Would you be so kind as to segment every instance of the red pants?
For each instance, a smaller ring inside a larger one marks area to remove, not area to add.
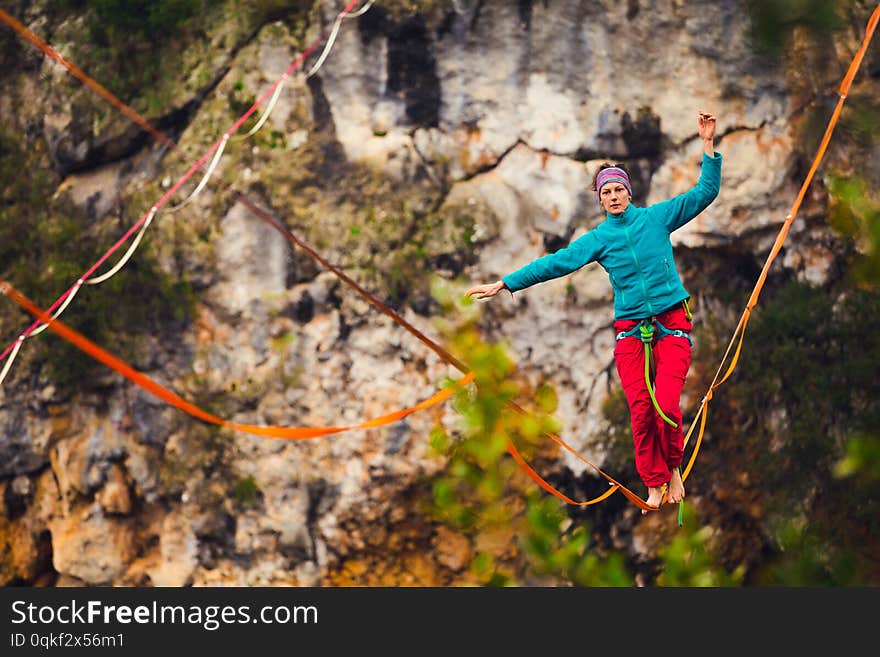
[[[680,466],[683,455],[682,413],[680,407],[680,396],[691,361],[691,345],[686,337],[662,336],[656,328],[652,345],[654,364],[654,384],[655,396],[663,413],[677,424],[675,428],[664,421],[657,412],[646,387],[645,374],[645,346],[638,335],[617,340],[614,351],[615,362],[630,411],[637,472],[647,487],[657,487],[669,481],[672,469]],[[656,316],[657,320],[670,330],[679,329],[690,334],[692,325],[681,306],[675,306]],[[615,334],[631,329],[640,322],[633,320],[614,321]]]

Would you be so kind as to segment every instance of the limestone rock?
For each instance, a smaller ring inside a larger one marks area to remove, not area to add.
[[[104,585],[114,583],[123,573],[137,550],[129,523],[112,520],[105,516],[100,506],[96,504],[88,507],[77,507],[68,515],[52,519],[49,524],[52,540],[53,566],[59,574],[73,576],[90,585]]]

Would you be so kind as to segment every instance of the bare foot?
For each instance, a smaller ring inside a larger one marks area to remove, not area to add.
[[[659,508],[662,501],[663,493],[663,489],[662,485],[657,487],[648,487],[648,496],[646,503],[651,506]],[[641,514],[645,515],[648,511],[643,509]]]
[[[682,479],[678,468],[672,468],[672,474],[669,485],[668,503],[679,503],[685,498],[685,491]]]

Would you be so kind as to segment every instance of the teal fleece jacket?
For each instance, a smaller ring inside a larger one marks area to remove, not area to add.
[[[674,262],[670,234],[697,216],[717,197],[720,189],[722,155],[716,151],[713,158],[703,153],[701,172],[698,183],[685,193],[647,207],[638,207],[630,204],[622,214],[616,216],[609,213],[601,224],[560,250],[537,259],[502,278],[508,289],[513,292],[571,273],[594,261],[598,262],[609,275],[614,297],[614,316],[616,320],[651,318],[690,297],[683,285]]]

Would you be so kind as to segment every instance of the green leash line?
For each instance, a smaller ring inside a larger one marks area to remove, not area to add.
[[[663,413],[656,399],[652,384],[650,378],[650,366],[652,359],[652,354],[651,343],[653,339],[654,329],[653,324],[649,323],[647,324],[643,322],[640,326],[641,334],[641,338],[645,347],[645,378],[646,386],[655,409],[663,420],[674,428],[677,428],[677,423],[672,420]]]

